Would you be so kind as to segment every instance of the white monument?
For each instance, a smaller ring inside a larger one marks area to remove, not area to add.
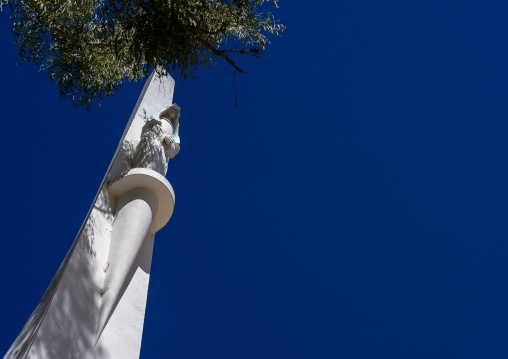
[[[174,80],[169,77],[159,78],[153,74],[145,85],[95,199],[79,232],[64,260],[36,308],[3,359],[132,359],[139,358],[155,233],[169,221],[174,209],[174,191],[165,177],[169,160],[177,154],[180,146],[179,129],[180,108],[172,103]]]

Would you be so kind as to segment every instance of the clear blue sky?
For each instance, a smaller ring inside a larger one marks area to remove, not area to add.
[[[172,220],[156,237],[141,358],[209,359],[462,358],[508,358],[508,140],[508,4],[504,1],[331,1],[318,3],[294,0],[281,2],[277,15],[288,27],[284,37],[275,40],[261,61],[244,58],[249,74],[237,75],[238,107],[233,107],[232,69],[223,64],[216,71],[202,72],[199,81],[176,81],[175,100],[181,107],[181,153],[171,162],[168,177],[176,190],[177,204]],[[72,111],[70,103],[59,102],[56,87],[30,65],[16,66],[9,20],[2,20],[0,36],[1,94],[2,232],[0,268],[2,275],[0,355],[4,354],[37,304],[76,235],[96,193],[143,84],[128,84],[97,111]]]

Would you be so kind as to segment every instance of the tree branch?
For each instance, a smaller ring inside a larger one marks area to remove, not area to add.
[[[52,26],[47,28],[54,34],[57,33],[69,40],[75,43],[79,42],[71,35],[66,32],[60,28],[56,26]]]
[[[197,40],[201,43],[209,50],[215,55],[221,57],[227,61],[230,65],[234,67],[236,71],[243,73],[244,73],[248,72],[244,70],[237,66],[234,61],[230,58],[222,51],[215,49],[210,43],[205,40],[196,32],[196,36]]]
[[[69,40],[76,43],[78,42],[75,38],[57,26],[51,26],[45,18],[44,20],[43,14],[42,16],[43,11],[40,7],[35,1],[31,0],[27,0],[27,2],[31,4],[34,8],[35,9],[40,20],[52,34],[56,37],[60,35]]]
[[[215,55],[221,57],[227,61],[236,71],[243,73],[247,72],[239,67],[226,53],[227,52],[251,53],[260,52],[256,49],[246,50],[241,50],[233,49],[219,50],[217,49],[202,37],[199,33],[199,31],[205,32],[211,34],[218,33],[216,32],[211,32],[207,30],[201,28],[191,22],[189,18],[177,11],[178,15],[182,16],[183,19],[188,25],[195,35],[197,40]],[[223,22],[221,28],[217,31],[220,32],[224,31],[228,24],[229,23]],[[177,0],[172,0],[171,4],[173,4]]]
[[[223,53],[230,52],[236,52],[242,54],[252,53],[254,55],[252,56],[258,57],[259,55],[260,49],[256,48],[252,48],[248,50],[246,49],[224,49],[219,51]]]

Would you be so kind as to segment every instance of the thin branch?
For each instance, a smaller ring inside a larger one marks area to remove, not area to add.
[[[202,29],[193,24],[188,17],[184,16],[181,12],[177,11],[178,14],[183,17],[183,19],[188,25],[195,35],[197,40],[215,55],[221,57],[227,61],[236,71],[243,73],[247,72],[239,67],[225,52],[241,52],[240,50],[236,50],[230,49],[231,51],[218,50],[207,41],[199,34],[199,30],[207,32],[207,30]],[[248,53],[253,51],[252,50],[244,50]],[[225,23],[223,23],[223,27],[228,25]],[[175,0],[173,0],[173,4]]]
[[[57,26],[50,26],[48,22],[43,18],[42,13],[42,9],[32,0],[27,0],[35,9],[41,21],[52,34],[57,38],[61,36],[75,43],[80,43],[77,39],[61,28]],[[89,42],[86,44],[94,46],[109,46],[109,44],[102,42]],[[117,40],[126,40],[121,37]]]
[[[35,1],[31,0],[27,0],[35,9],[37,13],[37,14],[41,21],[54,36],[57,37],[60,35],[69,40],[76,43],[78,42],[75,38],[57,26],[51,26],[42,15],[43,11],[40,7]]]
[[[260,52],[260,49],[256,48],[252,48],[248,50],[246,49],[224,49],[219,51],[223,53],[230,52],[236,52],[242,54],[246,54],[251,53],[254,55],[252,56],[258,57]]]
[[[202,38],[196,31],[196,36],[197,40],[201,43],[209,50],[215,55],[223,58],[224,59],[239,72],[244,73],[248,72],[244,70],[237,66],[234,61],[230,58],[223,52],[214,48],[211,44]]]
[[[60,28],[56,26],[52,26],[47,28],[54,34],[57,33],[69,40],[75,43],[79,42],[71,35],[66,32]]]

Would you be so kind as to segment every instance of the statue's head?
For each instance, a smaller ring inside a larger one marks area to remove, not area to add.
[[[180,108],[177,104],[173,104],[161,112],[160,111],[159,117],[160,119],[164,119],[169,121],[172,125],[174,129],[178,123],[180,115]]]

